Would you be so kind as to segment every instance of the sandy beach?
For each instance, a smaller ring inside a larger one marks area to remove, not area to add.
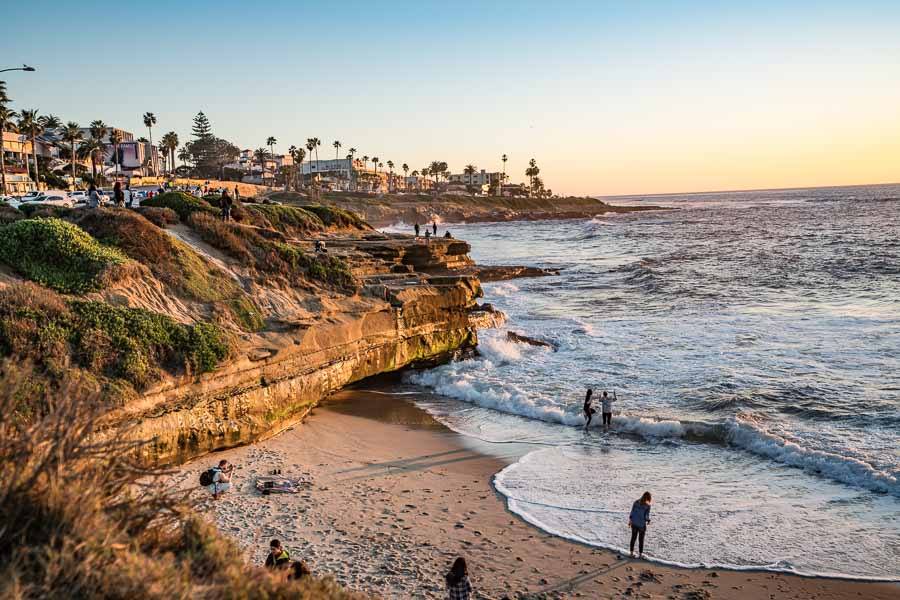
[[[248,562],[263,563],[270,538],[280,538],[295,559],[304,558],[317,574],[330,574],[347,587],[387,598],[445,598],[442,576],[456,555],[467,559],[474,588],[479,598],[661,598],[701,600],[707,598],[900,599],[900,585],[796,576],[762,572],[670,568],[556,538],[538,530],[507,511],[504,500],[491,486],[492,476],[526,449],[509,444],[493,445],[456,434],[407,401],[390,395],[348,390],[331,397],[302,423],[267,441],[211,455],[180,467],[177,485],[194,487],[201,471],[224,457],[237,465],[234,489],[218,501],[204,499],[204,513],[245,550]],[[312,483],[301,493],[262,496],[254,487],[255,477],[269,473],[280,468],[285,476],[308,476]],[[652,525],[646,543],[653,547]],[[622,538],[629,534],[623,522]]]

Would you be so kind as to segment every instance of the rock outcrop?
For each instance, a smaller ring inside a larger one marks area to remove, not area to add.
[[[320,299],[318,315],[307,307],[279,320],[276,315],[265,332],[246,337],[240,358],[198,378],[185,377],[178,381],[169,381],[108,414],[106,426],[127,427],[135,439],[149,440],[142,450],[146,462],[156,464],[177,464],[212,451],[255,441],[273,435],[300,420],[326,395],[360,379],[412,365],[439,363],[477,343],[477,327],[494,324],[500,317],[493,311],[481,310],[476,301],[481,295],[480,283],[475,276],[454,273],[472,264],[465,241],[439,240],[427,245],[407,238],[329,241],[328,250],[348,260],[364,285],[359,295],[344,300]]]

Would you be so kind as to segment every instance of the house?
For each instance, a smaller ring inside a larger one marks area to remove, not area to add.
[[[499,183],[503,177],[503,173],[499,172],[487,172],[483,169],[479,172],[472,173],[452,174],[449,177],[449,183],[460,183],[469,186],[474,186],[479,188],[483,185],[493,186]]]
[[[35,183],[30,177],[26,165],[26,160],[31,161],[32,151],[32,144],[29,137],[12,132],[4,131],[2,135],[2,149],[4,160],[4,170],[6,181],[6,190],[0,192],[12,195],[16,195],[37,190]]]

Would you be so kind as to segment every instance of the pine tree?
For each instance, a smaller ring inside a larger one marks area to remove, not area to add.
[[[213,137],[211,125],[208,119],[204,113],[201,111],[194,117],[194,123],[192,127],[192,135],[199,140],[204,139],[209,139]]]

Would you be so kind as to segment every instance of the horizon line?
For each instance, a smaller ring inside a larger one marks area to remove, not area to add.
[[[892,185],[900,185],[900,181],[895,182],[888,182],[857,184],[846,184],[815,186],[817,185],[807,186],[763,188],[726,189],[718,190],[695,191],[675,192],[647,193],[620,194],[610,195],[589,195],[589,197],[596,198],[632,198],[644,196],[668,196],[691,195],[714,194],[737,193],[777,191],[786,191],[810,189],[822,189],[856,187],[868,187]]]

